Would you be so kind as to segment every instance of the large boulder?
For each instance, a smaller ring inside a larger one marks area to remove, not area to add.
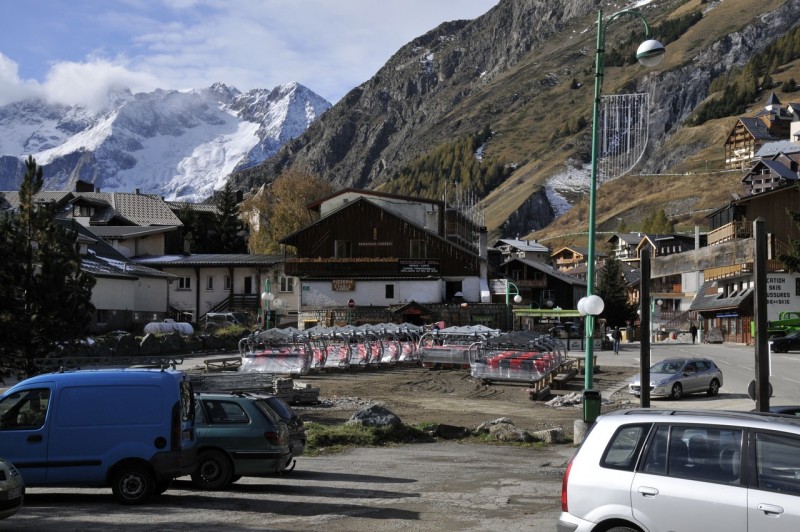
[[[398,426],[402,424],[401,419],[385,407],[377,404],[373,404],[357,410],[346,423],[347,425],[359,424],[365,426],[375,427]]]
[[[526,431],[517,427],[509,418],[505,417],[483,423],[476,428],[476,433],[487,433],[493,438],[503,442],[531,442],[535,439]]]

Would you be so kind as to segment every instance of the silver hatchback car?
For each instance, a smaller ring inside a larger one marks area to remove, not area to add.
[[[719,367],[711,360],[707,358],[669,358],[656,363],[650,367],[650,396],[666,396],[676,400],[690,393],[704,392],[711,396],[716,396],[723,384],[723,375]],[[640,375],[636,375],[629,380],[628,392],[638,397],[641,393]]]
[[[715,530],[730,532],[797,532],[800,528],[800,419],[794,416],[726,411],[687,411],[633,409],[617,411],[599,417],[566,468],[562,490],[562,512],[557,523],[557,532],[641,532],[678,531],[685,532]]]

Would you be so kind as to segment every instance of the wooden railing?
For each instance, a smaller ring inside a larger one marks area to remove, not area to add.
[[[750,222],[742,221],[736,221],[725,225],[716,229],[709,231],[707,235],[707,245],[710,246],[735,239],[746,238],[750,238],[752,235],[752,225]]]

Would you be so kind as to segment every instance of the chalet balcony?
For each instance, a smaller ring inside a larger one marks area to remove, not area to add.
[[[353,277],[408,276],[418,277],[425,274],[438,275],[440,270],[439,259],[410,259],[389,257],[387,258],[309,258],[287,259],[285,266],[285,273],[290,276],[331,277]]]
[[[707,237],[707,245],[710,246],[736,239],[748,238],[752,237],[752,222],[738,221],[729,223],[723,226],[708,232]]]

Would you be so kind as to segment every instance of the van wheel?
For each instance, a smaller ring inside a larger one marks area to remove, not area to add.
[[[683,393],[682,385],[679,383],[675,383],[672,388],[670,396],[673,400],[678,400],[682,397]]]
[[[143,504],[151,499],[155,492],[156,488],[156,480],[152,471],[145,466],[136,464],[122,466],[114,475],[112,482],[112,492],[114,496],[120,504],[133,505]]]
[[[197,468],[191,475],[193,483],[197,488],[207,490],[218,490],[230,484],[233,474],[233,470],[231,462],[225,454],[216,450],[205,450],[198,455]]]
[[[717,379],[712,379],[712,380],[706,393],[710,396],[714,396],[718,395],[720,387],[719,382]]]
[[[608,530],[607,532],[641,532],[637,529],[632,528],[625,526],[621,526],[623,527],[615,527]]]

